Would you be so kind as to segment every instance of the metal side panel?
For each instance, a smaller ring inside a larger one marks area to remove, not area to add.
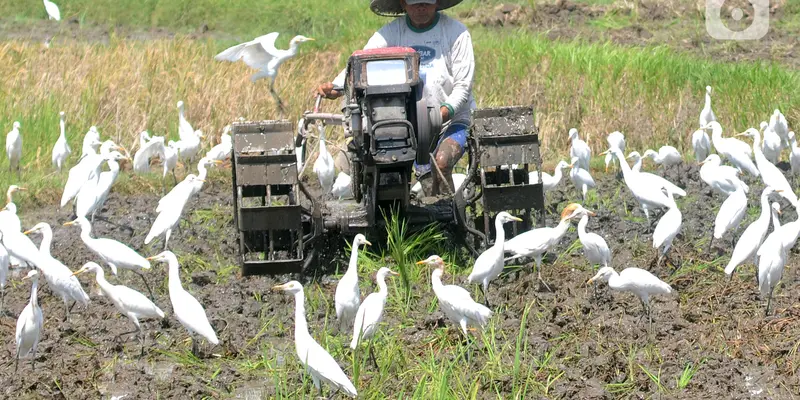
[[[302,232],[302,207],[298,205],[280,206],[244,207],[240,205],[238,218],[239,224],[239,230],[243,232],[252,231],[297,230]]]
[[[540,160],[540,151],[537,136],[532,134],[535,142],[525,141],[520,142],[490,143],[484,142],[480,143],[480,162],[482,167],[498,166],[516,164],[530,164],[538,167]],[[512,137],[507,137],[503,139],[509,139]]]
[[[485,108],[472,111],[472,134],[479,138],[501,136],[509,136],[524,135],[533,133],[537,133],[534,120],[535,114],[532,106],[511,106],[509,107]]]
[[[301,272],[305,260],[276,260],[272,261],[244,261],[242,268],[242,276],[263,275],[270,275],[296,273]]]
[[[543,199],[543,184],[529,184],[523,185],[496,187],[486,187],[483,189],[484,203],[487,211],[500,211],[529,209],[531,208],[540,210],[544,208]]]
[[[294,129],[292,123],[287,120],[282,120],[276,121],[271,120],[267,121],[247,122],[238,122],[233,124],[233,150],[236,155],[243,154],[287,154],[294,151]]]
[[[236,185],[242,186],[269,185],[290,185],[298,182],[297,169],[296,164],[252,164],[242,163],[240,158],[236,165]]]

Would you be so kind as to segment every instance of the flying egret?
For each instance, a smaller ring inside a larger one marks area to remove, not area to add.
[[[72,221],[65,223],[64,226],[78,225],[81,229],[81,238],[85,245],[105,262],[111,269],[113,274],[117,276],[117,269],[119,268],[131,270],[141,278],[149,292],[151,300],[153,299],[152,292],[141,270],[146,269],[150,269],[150,262],[135,251],[121,242],[108,238],[91,238],[92,225],[86,218],[80,217]]]
[[[10,256],[8,252],[5,247],[0,243],[0,312],[2,312],[4,305],[4,293],[8,275],[10,263]],[[0,241],[2,240],[2,232],[0,232]]]
[[[97,154],[98,149],[101,144],[99,132],[96,126],[91,126],[83,138],[82,147],[81,159],[89,155]]]
[[[760,135],[759,131],[753,128],[749,128],[745,132],[738,134],[741,136],[747,136],[753,138],[753,148],[754,156],[761,178],[765,185],[770,186],[779,191],[780,195],[785,198],[796,208],[798,208],[798,199],[792,187],[780,169],[769,161],[762,152],[760,140]]]
[[[606,281],[612,290],[631,292],[639,298],[642,304],[643,310],[648,316],[650,327],[652,330],[652,315],[649,300],[650,296],[660,294],[668,294],[672,292],[672,288],[657,277],[646,270],[634,267],[628,267],[618,274],[612,267],[602,267],[586,284],[590,284],[595,281]]]
[[[17,319],[15,340],[17,349],[16,353],[15,372],[17,371],[19,359],[24,358],[30,355],[31,359],[31,368],[35,369],[35,360],[43,324],[43,316],[41,308],[38,303],[38,279],[39,273],[35,270],[31,270],[22,280],[29,279],[32,281],[30,301],[22,311]]]
[[[488,291],[489,283],[496,278],[502,273],[504,266],[504,253],[505,235],[504,224],[508,222],[517,221],[522,221],[522,219],[513,216],[506,212],[499,212],[495,218],[495,229],[496,233],[494,245],[489,248],[479,255],[475,262],[472,270],[467,279],[468,284],[481,283],[481,289],[484,296],[485,304],[489,307],[488,296]]]
[[[707,133],[703,129],[699,129],[694,131],[691,139],[694,152],[695,160],[699,162],[705,159],[710,154],[711,150],[711,144],[710,139]]]
[[[439,306],[442,311],[452,322],[460,327],[463,334],[468,337],[468,325],[475,325],[482,329],[487,325],[493,314],[493,312],[487,307],[474,301],[468,291],[456,285],[443,285],[441,281],[441,277],[444,272],[444,262],[438,255],[434,255],[424,260],[417,262],[418,266],[424,264],[430,267],[434,267],[431,277],[432,288],[438,300]]]
[[[724,270],[725,274],[732,278],[732,274],[738,266],[752,258],[754,265],[758,266],[756,254],[767,234],[770,222],[771,214],[771,210],[769,202],[769,197],[775,190],[768,186],[762,191],[760,199],[761,211],[759,217],[748,226],[742,234],[734,247],[730,260]]]
[[[99,179],[86,181],[77,196],[75,209],[77,217],[91,218],[91,222],[94,222],[95,214],[102,209],[104,204],[107,199],[111,189],[117,178],[120,170],[119,161],[128,160],[127,157],[116,151],[109,154],[105,159],[110,171],[100,172]]]
[[[71,153],[71,149],[66,138],[65,129],[65,112],[61,111],[59,114],[60,118],[60,133],[52,151],[52,162],[59,172],[62,172],[62,167],[66,164],[66,160]]]
[[[321,123],[318,127],[319,135],[319,155],[313,166],[313,171],[317,176],[321,186],[323,195],[328,194],[331,190],[334,182],[335,176],[334,162],[333,158],[326,148],[325,127]]]
[[[209,150],[206,154],[206,158],[213,160],[224,161],[231,156],[232,148],[232,139],[230,135],[231,125],[225,126],[222,134],[220,137],[220,142]]]
[[[172,305],[174,314],[180,322],[188,331],[192,340],[192,353],[196,355],[197,351],[196,341],[194,339],[194,333],[198,334],[214,345],[218,345],[219,341],[216,334],[207,317],[205,310],[198,300],[182,287],[179,275],[179,266],[177,258],[171,251],[165,251],[147,259],[168,264],[169,272],[168,284],[170,300]]]
[[[571,218],[577,216],[581,206],[576,203],[571,203],[564,208],[561,214],[561,218],[559,224],[555,227],[546,227],[536,228],[520,234],[509,240],[504,244],[504,251],[512,254],[512,256],[505,259],[507,261],[522,257],[534,257],[539,281],[546,285],[541,277],[541,263],[544,253],[556,245],[566,233],[570,225]]]
[[[596,187],[596,183],[588,170],[581,167],[580,159],[577,157],[572,157],[570,167],[571,167],[570,178],[577,191],[582,194],[582,198],[585,202],[588,189]]]
[[[626,146],[624,135],[618,131],[614,131],[607,136],[607,141],[609,148],[613,147],[617,148],[624,153]],[[605,161],[606,173],[608,170],[609,165],[614,158],[612,154],[608,153],[605,157]]]
[[[336,288],[335,295],[335,308],[340,330],[352,324],[360,303],[360,290],[358,284],[358,253],[360,245],[372,245],[363,234],[357,234],[352,242],[351,253],[348,267],[345,273],[339,281]]]
[[[44,7],[48,15],[48,20],[53,20],[60,21],[61,17],[60,12],[58,6],[54,2],[47,0],[43,0]]]
[[[709,242],[709,248],[710,250],[714,239],[721,239],[725,233],[729,230],[735,229],[740,223],[746,213],[747,205],[747,198],[743,186],[739,184],[739,188],[731,194],[728,197],[721,205],[716,216],[714,224],[713,235]]]
[[[711,98],[712,90],[711,86],[706,86],[705,91],[705,101],[703,109],[701,111],[699,118],[699,128],[705,128],[710,122],[716,121],[716,117],[712,110],[711,103]]]
[[[800,147],[798,147],[796,136],[794,131],[790,131],[788,135],[791,145],[790,156],[790,160],[791,170],[795,181],[798,174],[800,174]]]
[[[354,351],[360,342],[370,340],[374,335],[377,330],[379,325],[383,318],[384,309],[388,294],[388,291],[385,280],[386,276],[395,276],[400,275],[386,267],[381,267],[376,275],[376,279],[379,289],[378,291],[370,294],[366,297],[359,307],[354,321],[353,334],[350,347]],[[370,356],[377,369],[378,367],[374,354],[372,345],[370,343],[369,350]]]
[[[659,220],[653,232],[653,248],[658,249],[663,246],[662,250],[656,261],[658,265],[664,257],[668,257],[667,254],[676,236],[680,233],[682,225],[682,214],[676,203],[672,192],[667,189],[667,193],[670,203],[670,208]]]
[[[270,79],[269,88],[270,92],[277,103],[283,114],[284,108],[282,102],[278,96],[274,89],[274,84],[280,65],[287,60],[295,56],[298,51],[299,44],[313,40],[315,39],[299,35],[291,39],[288,50],[280,50],[275,47],[275,42],[279,34],[278,32],[272,32],[247,42],[233,46],[221,52],[215,56],[215,60],[234,62],[241,60],[250,67],[259,71],[249,77],[253,83],[265,77]]]
[[[165,234],[164,243],[164,250],[168,249],[168,242],[173,229],[178,226],[182,212],[191,196],[192,185],[182,185],[169,199],[170,203],[166,203],[161,206],[161,210],[153,223],[150,230],[145,239],[145,244],[148,244],[155,238]],[[199,179],[193,174],[189,174],[185,179],[191,183]]]
[[[5,147],[7,156],[9,160],[9,173],[14,169],[17,169],[18,180],[21,176],[20,161],[22,157],[22,150],[23,142],[20,130],[21,125],[18,121],[14,121],[12,130],[7,133]]]
[[[547,192],[551,191],[557,187],[560,182],[562,178],[562,169],[570,166],[566,161],[562,160],[555,166],[554,172],[552,176],[542,171],[542,183],[544,191]],[[534,184],[538,183],[538,175],[536,171],[530,171],[529,174],[529,183]]]
[[[121,333],[116,337],[121,337],[130,334],[135,334],[137,337],[142,331],[139,318],[154,318],[163,319],[166,314],[144,295],[137,291],[122,285],[112,285],[105,279],[104,270],[99,265],[94,262],[88,262],[75,272],[72,276],[87,272],[94,272],[98,286],[106,298],[110,300],[121,314],[127,317],[134,324],[135,328],[133,331]],[[141,352],[143,355],[145,337],[140,337],[142,348]]]
[[[648,181],[665,190],[668,190],[675,195],[686,196],[686,192],[682,189],[662,176],[647,172],[641,172],[642,162],[643,157],[636,151],[634,151],[628,154],[627,159],[634,159],[634,165],[630,167],[631,171],[638,173],[638,176],[644,178]]]
[[[340,200],[344,198],[352,198],[353,196],[351,184],[352,183],[352,179],[349,175],[344,172],[340,171],[337,176],[333,184],[331,191],[334,197]]]
[[[587,232],[586,228],[588,224],[589,216],[595,216],[595,213],[580,206],[575,213],[581,216],[578,225],[578,232],[579,240],[583,248],[583,252],[589,263],[592,268],[596,265],[604,267],[608,267],[611,262],[611,252],[605,240],[599,235],[593,232]]]
[[[610,152],[616,156],[620,162],[624,180],[634,198],[638,201],[647,219],[647,225],[650,226],[651,222],[649,212],[650,209],[663,208],[669,208],[670,205],[668,197],[662,192],[663,184],[648,178],[640,173],[633,172],[619,149],[612,148],[600,154],[603,155]]]
[[[707,128],[712,129],[712,142],[718,154],[722,155],[741,171],[746,171],[754,176],[759,176],[760,173],[754,162],[750,158],[753,154],[751,146],[742,141],[732,137],[726,138],[722,138],[722,127],[718,122],[713,121],[708,124]]]
[[[591,151],[586,142],[580,139],[578,131],[575,127],[569,130],[569,138],[571,142],[570,153],[570,159],[578,157],[579,161],[578,165],[584,170],[589,171],[589,164],[591,156]]]
[[[682,162],[682,158],[680,153],[675,147],[666,145],[659,148],[658,152],[648,148],[642,156],[644,158],[650,158],[657,164],[667,167],[671,166],[676,165]]]
[[[357,397],[357,392],[355,387],[332,356],[312,338],[309,332],[305,314],[303,285],[296,281],[291,281],[282,285],[274,286],[273,290],[285,291],[295,296],[295,327],[294,331],[296,352],[300,362],[311,375],[314,386],[322,393],[321,381],[337,391],[341,390],[351,397]]]
[[[36,232],[42,234],[42,239],[39,250],[41,256],[40,261],[36,266],[44,277],[52,291],[63,300],[65,313],[64,320],[68,319],[71,307],[69,303],[73,302],[72,306],[78,303],[85,308],[90,300],[88,295],[83,289],[78,279],[74,277],[72,271],[60,261],[52,256],[50,250],[52,242],[53,236],[52,230],[49,224],[42,222],[37,224],[29,230],[23,233],[26,235]]]
[[[719,155],[715,154],[710,154],[701,162],[700,175],[701,179],[715,191],[725,196],[729,195],[736,191],[740,186],[744,188],[745,193],[749,192],[749,187],[738,177],[739,171],[735,168],[730,166],[722,165]]]

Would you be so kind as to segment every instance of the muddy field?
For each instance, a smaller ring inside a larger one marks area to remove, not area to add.
[[[654,254],[641,212],[621,181],[610,175],[599,178],[599,200],[584,204],[598,213],[588,227],[608,240],[616,269],[634,265],[647,268],[671,284],[678,294],[653,299],[654,331],[649,333],[638,301],[633,295],[612,293],[604,286],[597,293],[584,282],[593,275],[579,248],[569,246],[578,238],[573,227],[556,251],[546,258],[542,276],[554,292],[541,288],[530,266],[504,275],[490,287],[489,299],[495,311],[493,340],[501,344],[517,338],[523,312],[530,307],[524,336],[528,345],[521,362],[532,364],[549,357],[550,363],[538,369],[538,374],[558,376],[547,390],[547,397],[589,399],[657,396],[660,386],[641,372],[644,368],[660,376],[666,397],[695,398],[794,398],[800,390],[797,374],[800,306],[796,304],[798,289],[797,254],[792,254],[783,281],[774,294],[773,315],[764,319],[765,302],[759,299],[751,265],[742,267],[730,283],[721,272],[731,250],[729,236],[708,253],[707,243],[715,211],[722,199],[700,185],[696,166],[683,166],[667,174],[689,192],[679,203],[684,219],[682,235],[675,241],[673,259],[681,268],[673,275],[673,265],[652,266]],[[6,294],[6,313],[0,317],[0,334],[3,338],[0,398],[108,398],[127,394],[129,398],[273,398],[279,394],[312,396],[313,392],[295,392],[304,380],[293,349],[293,302],[290,296],[269,291],[271,286],[295,277],[239,277],[235,266],[235,239],[230,212],[229,183],[221,178],[205,188],[188,212],[190,222],[171,240],[171,248],[182,260],[181,275],[184,286],[203,304],[222,343],[214,348],[203,341],[200,359],[191,356],[188,335],[170,311],[166,265],[156,265],[145,275],[156,293],[156,302],[167,314],[165,321],[145,321],[146,351],[140,358],[137,340],[113,341],[113,337],[133,327],[109,302],[93,294],[93,275],[79,277],[92,298],[88,309],[73,311],[68,322],[63,321],[63,306],[44,285],[39,297],[46,320],[34,372],[28,363],[20,363],[20,373],[14,373],[14,324],[29,296],[29,284],[19,282],[19,272],[13,276]],[[457,357],[451,349],[462,342],[433,304],[429,281],[413,282],[415,295],[405,317],[400,316],[398,304],[389,304],[383,332],[397,338],[410,358],[390,361],[378,356],[384,368],[363,370],[357,388],[381,380],[382,386],[409,393],[417,385],[415,377],[397,377],[419,357],[426,358],[434,344],[441,349],[436,358],[443,361]],[[122,197],[112,193],[102,216],[113,223],[96,221],[94,235],[122,240],[149,257],[162,249],[159,240],[143,249],[143,240],[154,217],[158,193]],[[74,270],[93,258],[79,238],[78,228],[61,226],[71,213],[51,207],[19,210],[25,228],[43,220],[53,225],[55,233],[53,254]],[[314,276],[313,270],[300,279],[309,291],[330,302],[307,310],[312,335],[320,341],[324,330],[336,337],[332,302],[337,276]],[[511,394],[513,375],[507,372],[483,382],[478,399]],[[475,341],[465,379],[488,362],[486,337]],[[565,181],[546,201],[559,209],[577,194],[569,181]],[[675,381],[688,363],[702,363],[686,389],[675,391]],[[125,271],[108,280],[145,291],[139,278]],[[372,291],[374,271],[361,271],[362,295]],[[469,270],[445,273],[447,281],[462,284]],[[751,180],[750,201],[754,208],[762,186]],[[352,377],[352,357],[336,356],[348,375]],[[284,369],[288,380],[277,385],[270,371]],[[785,204],[782,220],[794,220],[795,212]],[[756,213],[751,213],[736,232],[740,233]],[[342,251],[335,260],[344,265],[347,257]],[[513,358],[502,356],[502,365],[513,364]],[[553,225],[557,214],[550,212],[547,225]],[[476,299],[481,300],[478,288],[472,288]]]

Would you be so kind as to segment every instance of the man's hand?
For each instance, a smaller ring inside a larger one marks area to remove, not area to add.
[[[341,97],[343,93],[340,91],[334,89],[334,85],[330,82],[326,83],[322,83],[316,90],[315,95],[320,95],[328,99],[335,99]]]
[[[448,107],[444,106],[441,106],[440,109],[442,120],[443,123],[448,121],[450,118],[451,117],[449,111]]]

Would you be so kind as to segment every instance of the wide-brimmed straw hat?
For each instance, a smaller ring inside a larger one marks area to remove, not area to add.
[[[370,9],[375,13],[382,16],[393,16],[391,17],[402,15],[405,13],[400,4],[400,0],[370,0]],[[460,3],[463,0],[439,0],[439,4],[436,10],[442,10],[450,8]]]

